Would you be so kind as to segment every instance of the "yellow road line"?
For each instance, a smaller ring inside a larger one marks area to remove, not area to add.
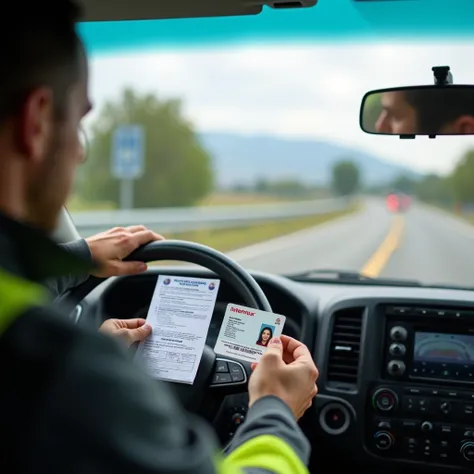
[[[388,263],[393,253],[399,246],[403,232],[404,226],[404,215],[397,214],[393,219],[388,234],[380,246],[363,267],[361,273],[366,276],[374,278],[379,276],[379,275]]]

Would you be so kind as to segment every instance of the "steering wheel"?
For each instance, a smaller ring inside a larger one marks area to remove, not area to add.
[[[125,260],[146,262],[169,260],[186,262],[199,265],[212,271],[236,291],[247,306],[266,311],[272,311],[269,301],[255,279],[240,265],[219,251],[200,244],[176,240],[166,240],[148,244],[136,250]],[[218,357],[210,346],[205,346],[199,368],[193,385],[177,384],[173,383],[177,395],[182,403],[189,411],[198,412],[202,401],[208,396],[217,397],[217,401],[221,404],[226,395],[247,391],[247,383],[250,372],[250,364],[236,361],[228,357]],[[103,321],[103,314],[102,310],[103,296],[118,277],[112,277],[107,279],[97,279],[91,278],[70,292],[68,296],[74,298],[75,294],[85,295],[81,302],[82,311],[78,324],[90,323],[91,319],[100,325]]]

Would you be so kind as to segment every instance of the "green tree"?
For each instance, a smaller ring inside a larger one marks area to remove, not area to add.
[[[468,150],[462,157],[453,171],[451,178],[451,182],[456,200],[461,203],[470,203],[474,202],[474,150]]]
[[[392,182],[392,186],[394,189],[394,191],[398,191],[407,194],[411,194],[413,193],[415,189],[416,181],[414,180],[410,177],[406,175],[400,175]]]
[[[364,131],[374,133],[376,132],[375,127],[377,121],[379,117],[382,110],[381,104],[381,100],[382,94],[376,93],[378,94],[372,94],[367,97],[363,105],[362,116],[362,127]]]
[[[192,125],[182,117],[180,100],[160,100],[152,94],[140,95],[127,88],[116,103],[109,102],[105,104],[91,128],[91,140],[87,160],[82,170],[82,177],[79,181],[78,196],[86,201],[106,201],[119,202],[119,182],[111,174],[111,149],[112,133],[116,127],[126,124],[141,124],[145,132],[145,173],[136,182],[134,190],[134,207],[186,206],[195,204],[213,189],[213,174],[211,158],[207,152],[201,145]]]
[[[453,205],[453,189],[451,179],[446,177],[442,177],[435,174],[429,174],[419,181],[414,188],[415,195],[421,200],[437,204],[442,204],[448,206]]]
[[[339,161],[333,166],[332,173],[332,188],[335,193],[341,196],[349,196],[354,194],[358,189],[360,185],[360,172],[358,167],[353,161]]]

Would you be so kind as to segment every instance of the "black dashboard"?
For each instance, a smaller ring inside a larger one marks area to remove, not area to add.
[[[443,473],[472,471],[474,467],[474,291],[392,286],[378,286],[332,282],[297,282],[284,277],[252,272],[271,304],[274,312],[287,316],[284,333],[299,339],[309,347],[320,370],[319,392],[312,407],[303,418],[300,424],[313,445],[312,467],[314,472],[331,473],[342,467],[357,472],[399,472],[401,468],[408,472],[422,471]],[[139,276],[118,278],[104,295],[104,311],[108,317],[128,318],[145,315],[159,274],[208,277],[212,274],[206,270],[172,267],[163,267]],[[247,395],[231,395],[217,415],[214,424],[222,442],[226,443],[245,418]],[[222,280],[207,342],[213,347],[228,302],[243,304],[241,298]]]

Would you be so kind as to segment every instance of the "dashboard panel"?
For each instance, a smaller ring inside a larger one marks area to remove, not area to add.
[[[313,445],[312,470],[324,473],[343,468],[364,472],[398,472],[402,469],[407,472],[449,473],[473,471],[474,465],[474,292],[464,290],[434,289],[421,287],[379,286],[356,283],[294,281],[284,277],[255,272],[251,273],[267,296],[275,312],[287,316],[284,333],[302,340],[311,350],[320,371],[318,383],[319,392],[312,407],[301,420],[301,426]],[[208,271],[194,268],[162,267],[138,276],[117,278],[104,295],[104,309],[107,317],[132,317],[146,313],[159,274],[201,277],[216,277]],[[214,425],[223,444],[229,441],[235,430],[245,419],[247,399],[245,395],[230,395],[216,416]],[[222,280],[208,336],[208,345],[213,345],[228,303],[244,304],[241,298]]]

